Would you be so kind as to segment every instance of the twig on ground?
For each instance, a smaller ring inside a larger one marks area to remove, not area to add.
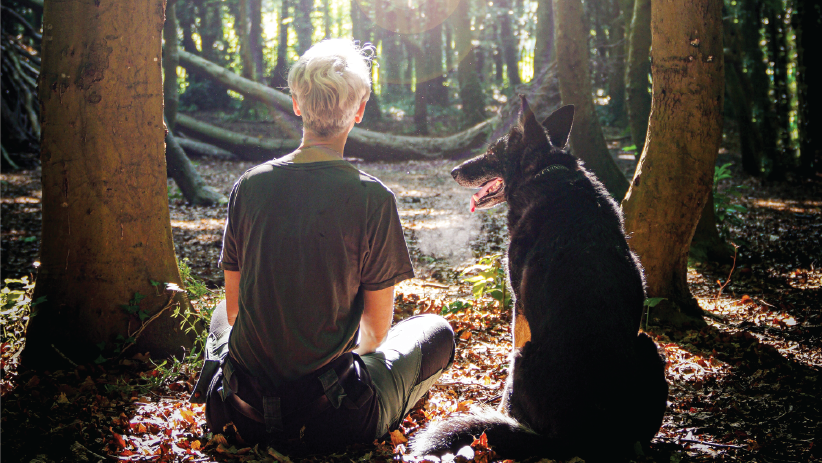
[[[734,253],[733,264],[731,269],[729,275],[724,284],[721,284],[717,294],[714,300],[714,307],[716,307],[716,304],[723,291],[726,286],[730,283],[732,275],[735,269],[737,258],[738,250],[739,246],[733,243],[729,243],[734,247],[735,252]]]
[[[742,450],[746,449],[745,447],[736,445],[728,444],[723,444],[706,441],[702,441],[695,439],[686,439],[678,439],[679,442],[692,443],[700,444],[718,448],[740,449]]]
[[[71,365],[75,368],[79,366],[59,350],[58,350],[54,344],[51,344],[51,346],[59,356],[65,360]]]

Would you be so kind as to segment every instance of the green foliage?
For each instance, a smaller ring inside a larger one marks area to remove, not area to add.
[[[498,302],[501,308],[507,309],[510,308],[512,299],[510,291],[507,291],[505,270],[502,261],[502,254],[495,254],[482,257],[477,264],[464,271],[463,275],[477,271],[476,275],[462,279],[464,281],[472,284],[472,291],[474,298],[478,301],[484,297],[487,296]]]
[[[212,292],[208,289],[204,283],[193,275],[188,264],[188,258],[178,259],[178,267],[184,288],[191,304],[184,307],[176,306],[172,316],[181,320],[181,328],[186,333],[192,333],[196,335],[193,348],[187,355],[183,362],[197,367],[201,366],[204,351],[213,312],[216,306],[216,299],[208,297]],[[178,366],[172,365],[176,369]]]
[[[462,311],[465,311],[473,307],[473,305],[470,301],[466,301],[458,299],[447,304],[442,307],[441,311],[441,315],[445,315]]]
[[[2,326],[2,336],[0,340],[0,344],[4,345],[9,344],[14,351],[18,350],[24,344],[25,332],[30,317],[36,316],[36,312],[32,313],[31,308],[45,301],[45,296],[41,297],[36,301],[31,301],[34,283],[29,281],[27,276],[20,279],[6,279],[4,287],[0,291],[0,326]]]
[[[189,262],[188,258],[181,259],[183,260],[177,259],[178,267],[184,288],[188,296],[189,300],[197,300],[210,293],[210,291],[203,282],[192,275],[192,271],[188,264]]]
[[[747,208],[739,204],[733,204],[732,200],[741,196],[743,191],[749,187],[742,185],[732,185],[723,192],[718,191],[718,184],[722,181],[732,178],[730,167],[733,163],[727,163],[721,166],[715,167],[714,180],[714,190],[713,188],[715,217],[721,236],[727,236],[729,225],[742,225],[742,218],[738,215],[747,212]]]
[[[642,305],[646,308],[645,319],[645,329],[647,332],[650,315],[650,309],[656,306],[663,301],[667,300],[667,298],[655,297],[657,298],[646,298]]]

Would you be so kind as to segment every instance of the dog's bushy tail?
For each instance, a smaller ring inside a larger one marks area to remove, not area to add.
[[[484,407],[473,410],[468,414],[452,416],[443,421],[430,424],[427,428],[416,434],[410,444],[411,453],[416,456],[441,455],[448,453],[456,453],[463,447],[469,445],[484,432],[487,437],[489,447],[499,456],[508,459],[522,459],[527,457],[562,452],[558,447],[561,443],[552,443],[550,439],[536,433],[514,419],[490,408]]]

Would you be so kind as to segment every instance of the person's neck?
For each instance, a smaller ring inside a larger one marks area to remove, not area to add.
[[[343,159],[344,148],[347,140],[347,133],[342,133],[336,136],[330,137],[320,137],[308,131],[304,131],[303,137],[300,145],[297,150],[293,153],[292,160],[297,163],[329,161]]]

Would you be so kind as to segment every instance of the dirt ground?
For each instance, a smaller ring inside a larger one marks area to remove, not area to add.
[[[672,388],[664,425],[643,461],[732,460],[778,462],[822,460],[822,288],[822,180],[795,179],[779,184],[748,177],[733,168],[734,178],[719,189],[726,192],[733,185],[747,185],[735,202],[747,207],[740,224],[727,226],[729,240],[741,245],[735,268],[695,262],[688,275],[691,287],[705,311],[709,327],[699,331],[649,331],[668,356],[667,377]],[[468,211],[470,191],[459,187],[449,176],[454,160],[395,163],[356,163],[357,167],[378,177],[395,192],[417,277],[399,286],[397,317],[439,309],[450,301],[471,298],[469,287],[459,279],[460,272],[486,254],[502,252],[506,245],[505,206],[472,214]],[[423,415],[404,424],[403,435],[410,435],[423,423],[477,403],[494,403],[499,399],[510,342],[508,314],[490,310],[486,313],[461,313],[448,316],[460,338],[456,366],[435,386]],[[41,195],[38,170],[2,173],[2,279],[33,274],[38,252]],[[176,253],[213,289],[222,286],[222,273],[217,267],[225,216],[224,207],[188,207],[171,180],[168,188]],[[227,195],[235,179],[252,164],[199,159],[197,169],[207,182]],[[101,432],[102,445],[86,447],[112,455],[133,443],[115,444],[110,432]],[[3,441],[9,437],[8,406],[25,399],[4,389]],[[391,442],[394,458],[405,452],[402,442]],[[225,462],[234,457],[211,452],[204,454]],[[622,159],[622,168],[629,170],[633,162]],[[724,153],[721,160],[735,161],[734,156]],[[213,443],[202,436],[203,445]]]

